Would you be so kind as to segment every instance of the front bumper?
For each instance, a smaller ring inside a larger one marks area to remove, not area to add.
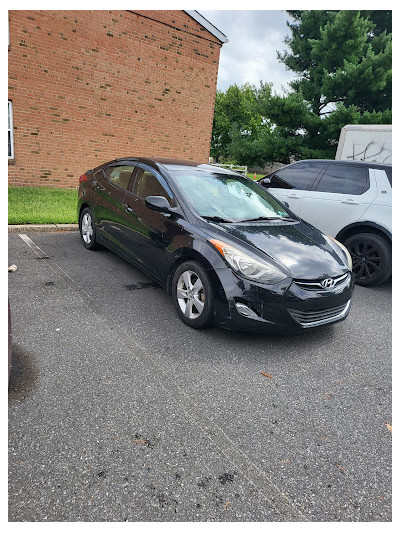
[[[216,306],[215,323],[224,328],[245,331],[279,333],[297,333],[321,326],[338,322],[346,318],[350,310],[354,285],[354,276],[350,272],[344,283],[332,290],[308,290],[289,279],[272,287],[268,287],[239,278],[228,269],[222,269],[218,273],[221,283],[224,288],[226,297],[225,305]],[[251,310],[251,317],[242,315],[244,306]]]

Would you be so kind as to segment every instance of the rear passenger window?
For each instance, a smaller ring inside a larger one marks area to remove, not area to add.
[[[367,191],[369,187],[368,170],[369,169],[351,165],[338,165],[334,164],[327,167],[316,189],[317,191],[354,195],[360,195]]]
[[[322,167],[322,163],[318,164],[319,163],[300,163],[278,171],[272,176],[269,188],[282,188],[286,189],[309,190],[311,187],[318,173]]]
[[[129,165],[121,165],[119,166],[111,166],[105,169],[105,174],[107,179],[113,184],[127,191],[128,186],[134,167],[135,166]]]

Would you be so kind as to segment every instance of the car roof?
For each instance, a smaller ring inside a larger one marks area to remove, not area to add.
[[[359,165],[371,167],[376,168],[391,169],[393,165],[383,163],[373,162],[354,160],[346,160],[316,159],[306,159],[297,161],[284,166],[290,166],[299,163],[305,163],[303,162],[312,163],[318,162],[323,163],[338,164],[355,165]],[[285,167],[280,167],[283,168]],[[281,169],[276,169],[279,170]]]
[[[110,162],[105,163],[105,165],[112,163],[131,161],[140,162],[147,164],[156,169],[161,165],[161,166],[170,171],[192,170],[195,168],[199,170],[217,172],[221,174],[227,174],[244,176],[241,174],[233,171],[229,169],[195,161],[171,158],[155,157],[139,157],[131,156],[127,157],[119,158]]]

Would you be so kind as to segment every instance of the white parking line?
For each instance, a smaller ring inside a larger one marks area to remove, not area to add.
[[[46,257],[44,252],[40,249],[40,247],[35,244],[26,234],[19,234],[19,236],[35,253],[39,256]]]
[[[77,292],[81,299],[85,299],[83,297],[84,294],[86,298],[90,298],[90,295],[71,278],[59,265],[46,255],[46,253],[31,239],[25,234],[18,234],[21,239],[32,249],[37,256],[44,260],[47,266],[58,276],[62,279],[67,278],[69,282],[73,289]]]

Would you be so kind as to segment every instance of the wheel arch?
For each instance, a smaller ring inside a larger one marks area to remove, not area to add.
[[[368,221],[364,221],[351,224],[347,226],[340,231],[335,238],[342,243],[351,236],[360,233],[371,233],[383,237],[391,246],[392,242],[392,236],[390,232],[386,229],[379,225],[373,222]]]
[[[181,248],[177,257],[171,268],[167,278],[166,289],[168,294],[172,296],[172,281],[175,273],[178,267],[185,262],[190,261],[196,261],[201,264],[208,274],[212,283],[214,290],[214,296],[218,299],[227,302],[227,299],[221,282],[212,264],[207,258],[194,248]]]
[[[92,210],[92,206],[86,200],[84,203],[83,201],[79,207],[78,218],[78,223],[79,223],[82,211],[86,208],[88,208]]]

